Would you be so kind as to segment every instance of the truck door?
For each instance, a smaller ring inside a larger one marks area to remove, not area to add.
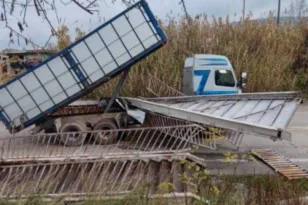
[[[233,94],[238,93],[237,86],[236,87],[237,82],[236,81],[235,76],[232,70],[228,69],[215,69],[213,73],[213,93],[211,94]]]

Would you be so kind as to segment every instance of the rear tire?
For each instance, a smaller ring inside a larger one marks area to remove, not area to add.
[[[48,134],[52,134],[57,133],[57,128],[55,124],[53,123],[52,125],[46,128],[45,129],[45,133]]]
[[[94,130],[96,131],[101,130],[105,132],[103,132],[94,134],[94,139],[97,144],[103,144],[101,145],[111,144],[116,142],[118,137],[118,132],[112,131],[108,132],[108,130],[115,130],[118,128],[116,124],[111,120],[107,119],[102,119],[104,120],[101,120],[95,125]]]
[[[80,122],[76,121],[78,122],[73,122],[64,124],[60,130],[60,142],[64,145],[69,147],[73,147],[80,146],[85,141],[87,134],[88,133],[81,133],[87,131],[87,127],[84,122]],[[67,133],[69,134],[64,134]]]
[[[51,144],[57,144],[59,139],[58,138],[58,131],[56,126],[55,123],[52,123],[51,125],[45,128],[45,134],[47,134],[47,137],[43,137],[42,140],[43,145],[44,143]]]

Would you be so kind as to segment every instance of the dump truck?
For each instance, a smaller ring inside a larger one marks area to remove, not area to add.
[[[12,134],[35,124],[38,132],[41,128],[49,132],[54,131],[55,125],[55,118],[51,117],[52,113],[86,95],[93,90],[109,81],[117,76],[122,75],[112,97],[109,99],[102,115],[98,115],[101,120],[95,119],[93,121],[94,116],[83,116],[72,119],[65,118],[64,116],[59,120],[60,124],[58,130],[64,132],[83,131],[89,127],[96,129],[102,129],[106,126],[110,128],[120,127],[121,121],[125,121],[126,117],[123,113],[117,114],[112,114],[108,113],[128,73],[132,66],[167,43],[167,38],[154,16],[146,1],[141,0],[69,46],[32,68],[14,78],[0,87],[0,119]],[[76,140],[70,144],[78,145],[82,139],[76,139]],[[91,119],[89,122],[85,118]]]
[[[204,83],[205,75],[192,68],[200,66],[190,63],[188,58],[186,65],[187,82],[192,79],[192,74],[201,76],[201,88],[194,89],[199,82],[193,83],[194,87],[187,86],[187,93],[196,92],[201,95],[210,92],[214,94],[227,94],[232,92],[233,96],[228,95],[205,97],[199,98],[199,96],[175,99],[149,99],[143,100],[136,98],[116,98],[132,66],[162,47],[167,43],[167,37],[145,0],[141,0],[80,39],[37,65],[0,86],[0,119],[11,133],[15,133],[31,126],[33,134],[44,132],[49,133],[70,133],[66,135],[59,135],[59,142],[68,146],[80,146],[87,136],[79,133],[91,130],[111,130],[133,126],[141,125],[148,114],[152,112],[169,117],[177,118],[206,126],[217,126],[224,129],[228,129],[242,133],[264,134],[270,137],[290,139],[284,131],[287,124],[292,117],[298,105],[301,96],[295,93],[283,94],[279,93],[259,94],[250,94],[240,95],[236,86],[240,87],[237,81],[233,80],[232,87],[228,84],[232,91],[218,87],[215,92],[207,90],[208,86]],[[111,97],[102,99],[98,101],[77,101],[101,85],[118,76],[120,77]],[[225,58],[214,56],[196,56],[195,60],[200,58],[205,67],[228,66],[232,65]],[[263,124],[244,121],[247,117],[256,114],[264,113],[267,120],[284,119],[283,123],[273,127],[276,123]],[[103,133],[94,136],[96,142],[106,144],[116,142],[118,132]],[[234,116],[229,113],[227,118],[211,114],[216,110],[227,112],[232,104],[235,112],[239,112],[236,108],[243,106],[245,110],[240,113],[244,116]],[[230,69],[222,69],[217,72],[223,75],[229,73]],[[194,105],[200,112],[198,113],[188,105]],[[179,103],[188,103],[178,108]],[[210,113],[205,113],[205,109],[210,109]],[[244,105],[245,100],[251,102]],[[209,76],[210,72],[203,70]],[[280,113],[284,114],[279,119]]]

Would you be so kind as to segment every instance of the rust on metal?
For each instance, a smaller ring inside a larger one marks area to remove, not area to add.
[[[252,150],[252,152],[255,156],[264,162],[268,165],[278,173],[282,175],[291,180],[296,179],[304,178],[308,178],[308,171],[293,162],[281,154],[272,149],[256,149]]]
[[[104,109],[101,107],[94,105],[90,105],[92,106],[68,106],[58,109],[56,112],[51,114],[51,116],[66,116],[73,115],[88,114],[92,114],[103,113]]]
[[[57,109],[56,112],[53,113],[48,116],[53,117],[61,117],[75,115],[80,115],[99,114],[103,114],[105,110],[105,107],[99,105],[100,101],[82,100],[81,101],[77,101],[67,106]],[[116,103],[111,107],[110,112],[117,112],[121,111],[121,109]]]

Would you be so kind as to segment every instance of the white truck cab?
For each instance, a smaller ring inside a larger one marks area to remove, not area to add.
[[[237,94],[242,92],[242,88],[246,86],[246,82],[247,74],[242,72],[242,77],[240,81],[237,80],[234,70],[231,63],[227,57],[218,55],[198,54],[188,58],[185,61],[183,76],[183,93],[187,95],[208,95],[231,94]]]

